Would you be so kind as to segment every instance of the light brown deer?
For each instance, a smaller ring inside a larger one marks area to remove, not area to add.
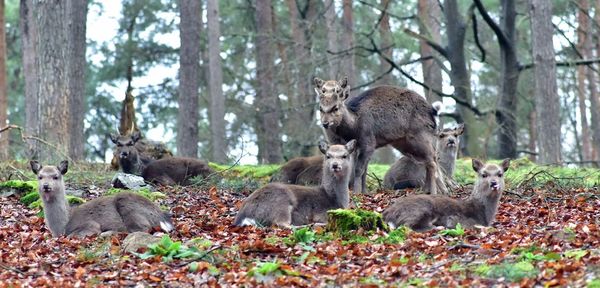
[[[323,174],[320,186],[311,187],[285,184],[281,183],[270,183],[255,191],[245,199],[234,221],[234,225],[238,226],[251,225],[261,225],[266,226],[275,225],[287,227],[292,225],[296,226],[312,223],[327,223],[327,217],[326,212],[331,209],[344,208],[349,208],[349,197],[348,186],[353,165],[353,158],[352,154],[356,148],[356,141],[352,140],[344,145],[330,145],[322,141],[319,145],[319,149],[326,156],[323,165]]]
[[[191,185],[190,179],[194,177],[201,176],[205,178],[216,172],[204,161],[199,159],[182,157],[170,157],[152,161],[143,169],[142,176],[145,181],[164,186],[181,185]]]
[[[426,170],[423,164],[415,161],[410,157],[404,156],[395,162],[386,173],[384,177],[384,188],[391,189],[417,188],[423,186],[426,176]],[[460,136],[464,131],[464,124],[461,124],[457,127],[452,129],[446,128],[439,134],[436,152],[438,158],[438,162],[442,175],[451,179],[453,178],[457,154],[460,141]]]
[[[435,226],[443,226],[449,228],[454,228],[458,222],[464,227],[469,228],[476,225],[489,226],[494,220],[502,193],[504,189],[504,173],[509,169],[510,159],[504,159],[501,165],[491,164],[483,164],[479,159],[472,159],[472,165],[478,176],[471,195],[466,199],[454,199],[446,196],[436,195],[411,195],[399,199],[383,212],[384,221],[394,227],[405,225],[418,232],[430,230]]]
[[[141,175],[143,170],[151,161],[164,158],[171,157],[172,154],[163,143],[142,139],[140,132],[135,132],[125,135],[110,134],[110,139],[116,146],[111,164],[114,170],[121,167],[122,171],[129,174]]]
[[[324,81],[315,77],[315,90],[319,96],[320,118],[330,143],[345,143],[351,139],[357,139],[357,156],[353,186],[353,192],[366,192],[366,185],[367,165],[375,149],[386,145],[390,145],[419,162],[425,163],[426,171],[424,190],[432,194],[447,192],[447,188],[441,179],[437,177],[437,164],[435,154],[435,139],[437,110],[422,97],[413,91],[393,86],[381,86],[370,89],[347,100],[350,88],[346,77],[339,81],[334,80]]]
[[[146,198],[135,193],[123,192],[113,196],[106,196],[95,199],[70,209],[67,201],[63,176],[68,170],[68,161],[63,161],[57,166],[42,166],[36,161],[30,161],[32,172],[37,175],[40,198],[42,199],[45,221],[53,236],[68,235],[85,236],[97,234],[108,231],[123,232],[146,231],[153,227],[160,227],[166,232],[172,231],[173,227],[169,214],[161,211],[159,207]]]

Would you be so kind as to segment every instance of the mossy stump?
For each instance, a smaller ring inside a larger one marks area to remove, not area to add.
[[[360,209],[355,210],[343,209],[337,209],[327,211],[328,219],[326,230],[331,232],[338,236],[345,237],[352,235],[356,235],[357,232],[365,234],[371,234],[379,229],[387,232],[390,230],[388,226],[384,221],[380,213],[368,211]]]

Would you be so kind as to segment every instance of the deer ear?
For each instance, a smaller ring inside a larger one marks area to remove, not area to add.
[[[484,164],[479,160],[475,158],[473,158],[472,161],[472,165],[473,169],[475,172],[479,172],[483,166]]]
[[[141,136],[139,131],[136,131],[132,133],[131,136],[133,142],[137,142],[141,137]]]
[[[341,88],[346,88],[348,85],[348,76],[344,76],[339,82],[338,80],[338,84],[339,84]]]
[[[349,153],[350,154],[351,154],[355,151],[357,143],[358,142],[354,139],[353,139],[347,143],[346,144],[345,146]]]
[[[58,168],[59,170],[62,175],[66,174],[68,170],[68,161],[66,160],[62,160],[58,166]]]
[[[317,77],[313,77],[315,78],[313,80],[316,87],[316,88],[320,89],[324,83],[324,80],[321,79]]]
[[[462,123],[458,125],[459,126],[455,128],[455,136],[458,136],[463,134],[464,132],[464,123]]]
[[[118,135],[114,134],[110,133],[112,134],[109,134],[109,136],[111,140],[114,144],[117,144],[118,139]]]
[[[319,149],[323,154],[327,154],[326,153],[329,147],[329,144],[325,141],[321,140],[319,143]]]
[[[511,159],[507,158],[502,161],[501,166],[504,172],[505,172],[509,169],[510,165],[510,160]]]
[[[41,168],[41,166],[39,162],[35,160],[31,160],[30,162],[30,166],[33,173],[37,175],[39,171]]]

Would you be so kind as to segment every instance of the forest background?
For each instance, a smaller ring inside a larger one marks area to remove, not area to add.
[[[446,127],[465,122],[467,127],[461,147],[461,155],[494,158],[527,156],[542,163],[570,163],[586,165],[600,162],[600,117],[598,83],[600,40],[600,0],[526,1],[522,0],[314,1],[293,0],[281,1],[163,1],[159,0],[89,1],[74,0],[60,1],[3,0],[0,13],[4,31],[0,31],[0,81],[0,130],[5,123],[17,126],[0,134],[0,159],[30,159],[55,160],[66,157],[76,161],[108,161],[113,146],[107,134],[117,132],[122,102],[127,92],[135,96],[136,123],[147,138],[165,141],[178,155],[204,158],[213,162],[277,163],[296,156],[311,155],[322,133],[318,121],[318,110],[312,78],[337,79],[348,75],[353,96],[375,85],[388,84],[410,87],[431,101],[443,100],[442,121]],[[375,161],[388,164],[398,158],[391,149],[379,149]]]

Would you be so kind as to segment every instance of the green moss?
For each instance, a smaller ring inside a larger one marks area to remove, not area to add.
[[[17,194],[25,194],[25,196],[34,193],[37,195],[38,186],[38,182],[34,180],[32,181],[12,180],[7,181],[0,183],[0,193],[4,194],[5,193],[9,193],[6,195]]]
[[[345,237],[356,236],[356,231],[361,231],[367,234],[370,234],[378,229],[389,231],[389,228],[379,213],[359,209],[355,210],[339,209],[334,210],[330,210],[327,212],[328,216],[328,222],[326,228],[326,230],[331,232],[338,236]]]
[[[377,243],[394,244],[399,244],[403,243],[406,239],[410,229],[404,226],[401,226],[391,231],[387,236],[383,237],[379,237],[376,241]]]
[[[29,205],[35,201],[37,201],[39,198],[39,193],[35,191],[34,192],[30,192],[20,198],[20,200],[23,204],[28,205]]]
[[[153,192],[148,189],[150,188],[142,188],[138,190],[133,190],[114,188],[109,188],[105,193],[105,195],[114,195],[123,192],[129,192],[138,194],[154,202],[158,199],[162,199],[166,198],[166,195],[160,192]]]
[[[482,276],[492,278],[504,278],[511,282],[517,282],[524,278],[536,277],[534,276],[539,272],[532,263],[528,261],[522,261],[514,263],[506,262],[492,266],[483,264],[478,266],[475,270],[476,273]]]
[[[209,166],[217,171],[221,172],[224,178],[250,178],[259,179],[264,181],[268,181],[271,176],[277,171],[278,171],[281,165],[274,164],[266,165],[237,165],[233,166],[229,165],[222,165],[214,163],[209,163]]]

